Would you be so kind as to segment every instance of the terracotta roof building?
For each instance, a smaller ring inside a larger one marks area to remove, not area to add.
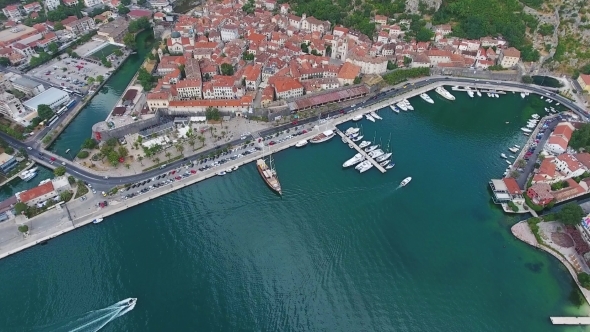
[[[30,206],[44,201],[57,195],[57,193],[54,189],[52,182],[48,182],[39,186],[20,193],[18,196],[19,201],[24,203]]]

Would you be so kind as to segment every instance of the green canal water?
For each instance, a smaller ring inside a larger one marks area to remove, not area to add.
[[[104,120],[118,101],[127,86],[143,62],[148,52],[153,46],[153,33],[150,31],[144,31],[137,35],[137,43],[138,47],[137,54],[130,55],[128,59],[119,69],[107,82],[99,93],[84,107],[79,114],[62,133],[54,143],[50,146],[50,150],[65,158],[73,159],[79,150],[84,140],[92,135],[92,128],[93,124]],[[69,154],[64,153],[67,149],[71,149]]]
[[[65,325],[87,312],[106,307],[129,296],[139,298],[134,310],[108,324],[104,331],[567,331],[550,325],[549,316],[579,315],[585,311],[570,304],[571,278],[557,260],[514,239],[509,230],[518,218],[507,216],[491,203],[487,182],[501,176],[506,164],[498,155],[514,144],[524,144],[525,138],[518,129],[526,122],[529,101],[512,94],[496,99],[472,98],[456,93],[457,100],[451,103],[431,93],[436,104],[430,105],[417,98],[411,99],[415,112],[395,114],[386,108],[379,113],[384,119],[375,123],[361,121],[366,135],[387,140],[390,134],[396,167],[382,175],[375,168],[363,174],[340,166],[355,153],[336,138],[326,143],[283,151],[274,157],[284,191],[282,199],[270,192],[251,163],[228,175],[207,180],[110,217],[98,225],[87,226],[0,261],[0,331],[24,331],[58,322]],[[414,178],[406,188],[398,188],[400,181],[409,175]],[[68,139],[78,142],[71,133]]]

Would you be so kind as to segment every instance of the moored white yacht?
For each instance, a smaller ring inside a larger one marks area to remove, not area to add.
[[[360,128],[355,127],[351,127],[349,128],[343,133],[347,136],[358,133],[360,130]]]
[[[327,130],[315,136],[308,141],[311,143],[321,143],[326,141],[334,137],[335,133],[331,130]]]
[[[369,114],[375,119],[382,120],[382,116],[381,118],[375,111],[371,111]]]
[[[373,164],[367,161],[361,163],[362,165],[363,166],[358,169],[360,173],[364,173],[365,172],[373,167]]]
[[[507,159],[507,156],[503,153],[501,153],[501,157],[505,159]]]
[[[363,119],[363,115],[361,114],[357,115],[352,118],[352,121],[359,121]]]
[[[396,164],[392,162],[390,163],[386,166],[385,165],[385,169],[390,169],[394,167],[395,165]]]
[[[434,90],[440,95],[446,99],[451,100],[455,100],[455,97],[443,87],[441,86],[438,87]]]
[[[301,140],[297,142],[295,146],[298,148],[306,146],[308,143],[308,141],[306,140]]]
[[[379,163],[379,165],[383,167],[384,167],[389,164],[390,160],[385,160]]]
[[[527,128],[523,128],[525,127],[521,128],[520,128],[523,132],[528,133],[532,132],[532,130]]]
[[[386,153],[380,156],[375,158],[375,161],[380,162],[382,162],[388,159],[393,155],[391,154],[393,153],[389,152],[387,153]],[[384,166],[383,164],[382,166]]]
[[[384,151],[380,149],[376,149],[368,153],[368,156],[372,158],[376,158],[385,154],[385,152]]]
[[[408,111],[408,109],[405,104],[406,103],[404,103],[400,101],[401,102],[399,102],[395,105],[400,108],[400,109],[404,111]]]
[[[363,141],[359,144],[359,148],[361,148],[361,149],[366,147],[370,145],[371,145],[371,141]]]
[[[420,97],[425,101],[431,104],[435,103],[434,102],[433,99],[428,96],[429,95],[425,93],[421,93],[423,94],[420,94]]]
[[[470,90],[467,90],[467,95],[468,93],[469,97],[473,98],[474,96],[474,92]]]
[[[372,122],[375,122],[375,118],[374,118],[369,114],[368,113],[364,115],[366,119]]]
[[[365,160],[365,158],[361,153],[357,153],[357,154],[348,160],[344,162],[342,166],[345,168],[348,167],[352,166],[356,164]]]
[[[510,147],[512,148],[507,149],[513,153],[517,153],[518,152],[518,148],[514,147]]]
[[[353,140],[351,141],[355,142],[359,141],[365,136],[361,135],[360,135],[351,139]]]
[[[408,109],[409,110],[414,110],[413,106],[410,103],[407,99],[404,99],[403,101],[405,105]]]
[[[476,95],[477,93],[478,97],[482,97],[482,95],[480,91],[478,90],[476,90]]]
[[[103,218],[99,218],[101,217],[95,219],[91,222],[94,224],[97,224],[103,221]]]
[[[526,96],[524,92],[521,92],[520,94],[521,98],[523,98],[524,100],[525,96]]]
[[[378,148],[380,146],[377,144],[375,145],[373,145],[364,149],[365,152],[370,152]]]
[[[390,105],[391,110],[394,112],[399,114],[399,110],[393,105]]]

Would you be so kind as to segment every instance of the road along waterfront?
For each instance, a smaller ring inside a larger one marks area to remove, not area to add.
[[[311,144],[301,149],[288,149],[272,155],[285,193],[280,198],[268,189],[251,163],[223,177],[215,177],[106,218],[101,224],[85,227],[1,260],[0,278],[1,304],[0,325],[7,330],[28,329],[104,306],[130,296],[139,297],[137,309],[114,322],[113,331],[209,330],[224,331],[326,331],[387,331],[395,328],[411,331],[439,330],[443,321],[446,330],[519,331],[554,331],[548,316],[583,316],[582,312],[569,304],[567,296],[572,289],[570,276],[562,270],[558,262],[513,238],[507,230],[516,221],[491,205],[487,185],[489,178],[500,175],[506,166],[498,152],[526,140],[519,131],[528,117],[519,113],[528,103],[512,93],[498,99],[470,99],[464,94],[456,94],[457,100],[452,103],[432,94],[435,104],[429,105],[417,98],[410,99],[416,111],[396,114],[386,109],[379,111],[382,121],[357,123],[369,138],[391,138],[396,166],[384,174],[374,170],[361,174],[351,169],[342,169],[342,162],[356,153],[336,138],[321,144]],[[412,182],[402,189],[396,189],[403,178],[413,176]]]

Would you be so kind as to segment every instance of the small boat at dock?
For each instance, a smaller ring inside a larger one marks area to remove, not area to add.
[[[363,115],[361,114],[357,115],[352,118],[352,121],[359,121],[363,119]]]
[[[376,112],[372,111],[369,114],[375,119],[382,120],[382,116],[381,118]]]
[[[507,159],[507,156],[503,153],[501,153],[501,157],[505,159]]]
[[[520,93],[521,98],[525,99],[523,98],[525,98],[525,93],[523,92]]]
[[[105,219],[101,218],[97,218],[92,221],[93,224],[97,224],[103,221]]]
[[[399,110],[395,107],[396,106],[390,105],[391,110],[396,113],[399,114]]]
[[[385,165],[385,169],[390,169],[394,167],[395,165],[395,163],[389,163],[386,167]]]
[[[436,88],[435,91],[436,92],[444,98],[448,100],[455,100],[455,97],[449,92],[441,86],[440,86]]]
[[[71,149],[67,149],[65,152],[66,154],[70,152]]]
[[[309,143],[308,142],[307,140],[301,140],[299,141],[295,144],[296,149],[297,148],[300,148],[305,146]]]
[[[357,154],[343,163],[342,167],[345,168],[355,165],[365,160],[365,158],[361,153],[357,153]]]
[[[480,91],[478,90],[476,90],[476,95],[477,93],[478,97],[482,97],[482,95]]]
[[[366,113],[368,114],[365,114],[365,118],[370,121],[373,122],[375,122],[375,118],[373,118],[370,114]]]
[[[420,97],[425,101],[431,104],[435,103],[434,102],[433,99],[428,96],[429,95],[425,93],[421,93],[423,94],[420,94]]]
[[[223,176],[227,174],[227,172],[225,171],[221,171],[217,173],[216,174],[216,175],[221,176]]]
[[[334,137],[335,133],[331,130],[327,130],[315,136],[308,141],[311,143],[321,143],[327,141],[333,137]]]
[[[362,166],[358,168],[358,169],[360,173],[364,173],[365,172],[373,167],[373,164],[371,162],[367,161],[364,161],[360,164],[358,165]]]
[[[512,165],[511,161],[507,160],[505,160],[508,165]]]
[[[361,148],[361,149],[366,147],[370,145],[372,143],[369,141],[363,141],[359,144],[359,148]]]
[[[414,110],[413,106],[410,103],[407,99],[405,99],[401,102],[404,102],[405,106],[409,109],[407,110]]]
[[[467,95],[468,93],[469,97],[473,98],[474,96],[474,92],[470,90],[467,90]]]
[[[522,129],[520,130],[526,133],[531,133],[532,131],[531,129],[525,128],[524,127],[519,129]]]
[[[408,111],[408,109],[404,103],[403,102],[399,102],[395,105],[398,107],[402,110],[404,111]]]
[[[352,139],[353,143],[354,142],[360,141],[364,136],[362,135],[360,135]]]
[[[237,165],[231,168],[233,169],[230,170],[234,171],[238,170],[239,166]]]
[[[507,149],[513,153],[517,153],[518,152],[518,148],[514,147],[510,147],[512,148]]]
[[[373,145],[364,149],[364,151],[368,153],[369,152],[371,152],[378,148],[380,146],[377,144],[375,145]]]

